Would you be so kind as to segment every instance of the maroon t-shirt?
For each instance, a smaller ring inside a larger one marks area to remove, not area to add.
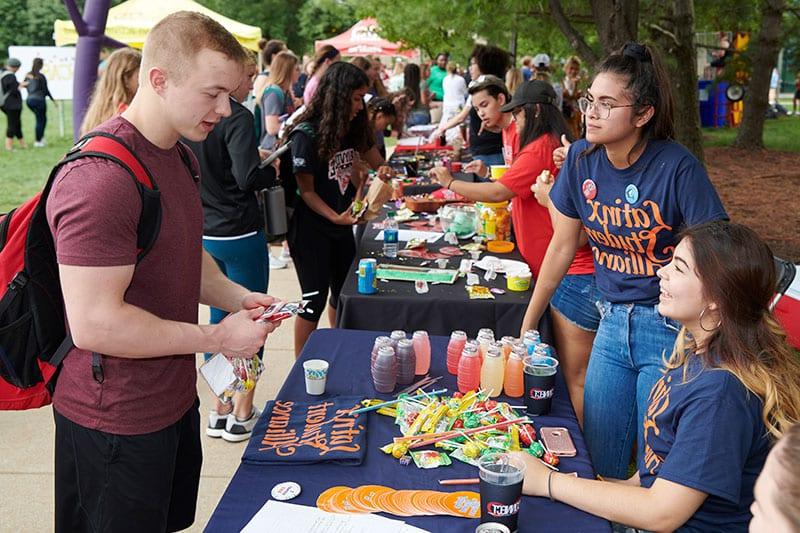
[[[105,381],[98,384],[93,377],[91,352],[73,348],[64,361],[54,394],[54,407],[64,416],[82,426],[111,433],[128,435],[149,433],[165,428],[180,419],[192,405],[197,396],[195,354],[166,354],[162,357],[137,359],[101,355]],[[127,120],[117,116],[96,128],[122,138],[150,171],[161,192],[162,219],[157,240],[151,250],[137,266],[124,300],[164,319],[197,324],[201,273],[202,208],[198,188],[177,147],[165,150],[153,145]],[[59,172],[47,202],[47,216],[54,239],[59,264],[75,266],[120,266],[137,264],[137,228],[141,207],[141,199],[132,177],[116,163],[99,159],[82,159],[67,165]]]

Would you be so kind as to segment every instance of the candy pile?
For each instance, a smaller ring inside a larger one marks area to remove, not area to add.
[[[236,357],[229,360],[233,368],[233,372],[236,378],[224,391],[218,398],[224,403],[230,402],[235,393],[244,393],[248,392],[254,388],[264,369],[264,365],[258,357],[246,358]]]
[[[326,490],[317,498],[316,507],[329,512],[342,513],[364,513],[383,512],[399,516],[444,515],[468,518],[478,518],[480,514],[480,497],[478,493],[469,491],[460,491],[451,493],[427,490],[398,490],[379,485],[366,485],[355,488],[336,486]]]
[[[482,390],[468,392],[464,394],[457,392],[451,397],[435,397],[420,390],[414,397],[401,395],[391,407],[384,407],[377,410],[380,415],[393,416],[403,435],[380,449],[406,464],[413,462],[419,468],[435,468],[452,464],[451,458],[476,466],[480,457],[487,453],[524,450],[554,467],[558,464],[558,458],[546,450],[536,437],[536,431],[530,419],[517,413],[514,406],[493,400]],[[439,450],[417,450],[432,445]],[[373,400],[367,400],[364,405],[375,404]]]

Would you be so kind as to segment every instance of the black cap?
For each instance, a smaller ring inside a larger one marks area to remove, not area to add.
[[[518,87],[509,103],[501,107],[501,112],[509,112],[516,108],[526,104],[533,104],[537,103],[554,105],[557,97],[554,89],[550,83],[540,80],[531,80]]]

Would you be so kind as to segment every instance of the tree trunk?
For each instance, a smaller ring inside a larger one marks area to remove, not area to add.
[[[752,45],[751,54],[752,73],[745,97],[743,118],[733,145],[740,148],[751,149],[763,148],[763,131],[766,112],[769,106],[768,99],[771,74],[777,63],[782,33],[782,16],[787,7],[784,0],[765,0],[762,9],[761,26],[757,37]]]
[[[619,49],[628,42],[637,40],[639,16],[639,0],[590,0],[592,13],[605,56]]]
[[[668,71],[675,104],[674,112],[676,140],[685,146],[702,162],[704,158],[699,116],[698,86],[694,24],[694,0],[672,0],[668,6],[666,19],[670,22],[668,30],[655,24],[649,25],[665,57]]]
[[[97,76],[97,68],[100,50],[105,39],[104,34],[111,0],[86,0],[83,17],[81,17],[73,0],[65,0],[65,4],[79,34],[76,50],[76,57],[73,84],[73,132],[75,140],[79,139],[81,126]]]
[[[562,6],[560,0],[550,0],[549,3],[551,15],[559,28],[580,58],[586,63],[590,70],[593,70],[599,59],[596,53],[586,42],[581,33],[574,28],[565,14]]]

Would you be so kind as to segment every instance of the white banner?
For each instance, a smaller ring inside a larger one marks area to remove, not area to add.
[[[20,82],[24,80],[25,74],[31,70],[33,59],[37,57],[42,58],[44,63],[42,73],[46,76],[50,91],[56,100],[71,100],[73,92],[73,80],[75,60],[75,47],[35,46],[9,46],[9,56],[20,60],[22,64],[16,75]],[[23,98],[27,96],[22,88]]]

